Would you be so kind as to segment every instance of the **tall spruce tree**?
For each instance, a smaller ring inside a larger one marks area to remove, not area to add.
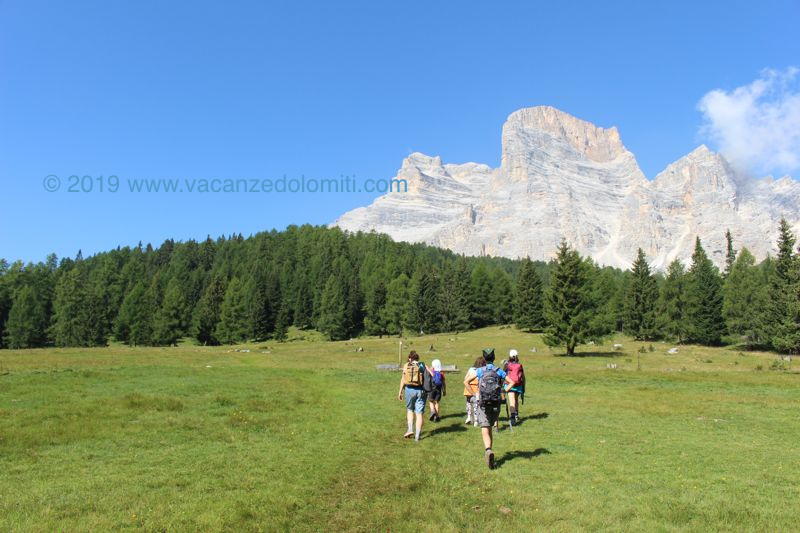
[[[140,280],[126,296],[122,303],[119,314],[115,323],[115,337],[119,340],[133,346],[148,345],[153,343],[152,335],[154,307],[151,297],[152,291]]]
[[[11,349],[31,348],[44,346],[47,341],[48,316],[43,298],[38,294],[34,285],[26,285],[19,289],[13,301],[6,325],[6,345]]]
[[[576,347],[580,344],[600,337],[600,333],[593,329],[592,319],[596,306],[592,293],[591,265],[582,259],[578,252],[570,248],[563,240],[558,249],[545,299],[545,316],[547,324],[543,341],[549,346],[565,346],[568,357],[574,355]]]
[[[279,279],[273,267],[266,270],[257,268],[249,283],[247,294],[248,311],[250,334],[254,339],[260,341],[269,338],[274,332],[278,313],[283,302]]]
[[[633,264],[631,278],[624,299],[624,323],[623,330],[637,340],[652,340],[656,335],[656,309],[658,294],[656,279],[652,274],[643,250],[639,247],[637,257]]]
[[[103,322],[102,315],[98,313],[99,307],[94,304],[94,294],[90,291],[85,268],[83,263],[77,264],[61,275],[56,285],[53,306],[53,314],[51,332],[56,346],[99,346],[106,345],[105,332],[102,327]]]
[[[407,316],[409,297],[409,279],[407,275],[402,273],[390,282],[387,287],[387,301],[384,310],[384,317],[387,327],[387,331],[391,334],[402,335],[404,329],[408,321]]]
[[[332,274],[328,277],[322,294],[320,314],[318,325],[318,329],[332,340],[342,340],[348,338],[348,330],[347,305],[345,289],[342,282],[337,276]]]
[[[215,331],[220,318],[221,307],[225,296],[227,283],[225,277],[220,274],[215,274],[203,292],[194,313],[193,320],[193,335],[198,342],[203,345],[216,345],[220,342],[215,335]]]
[[[695,250],[692,256],[692,264],[688,274],[688,278],[686,294],[686,317],[688,340],[699,344],[710,345],[717,345],[721,342],[725,327],[722,311],[723,300],[722,293],[722,279],[717,269],[707,255],[698,236],[696,240]]]
[[[182,284],[178,278],[172,278],[168,283],[162,304],[156,313],[153,319],[153,325],[152,342],[157,345],[164,345],[166,346],[177,345],[177,341],[186,333],[185,328],[184,320],[186,304],[186,300],[183,294]]]
[[[723,279],[725,279],[729,276],[737,255],[737,252],[734,248],[733,243],[733,239],[730,230],[726,230],[726,256],[725,269],[723,275]]]
[[[738,254],[725,281],[723,291],[723,314],[729,334],[739,336],[749,348],[765,344],[768,340],[763,322],[768,304],[768,288],[767,281],[762,272],[755,264],[755,259],[747,248],[743,248]]]
[[[796,241],[788,223],[785,219],[781,219],[779,229],[778,252],[769,286],[770,302],[767,323],[772,346],[778,351],[792,353],[800,352],[800,260],[795,253],[794,246]]]
[[[433,269],[418,269],[414,274],[411,281],[409,292],[408,325],[411,330],[417,332],[432,333],[440,330],[440,325],[439,294],[438,296],[439,285],[438,272]]]
[[[518,276],[516,286],[514,319],[518,329],[531,332],[539,330],[544,327],[544,306],[542,282],[531,260],[527,257],[522,263]]]
[[[377,279],[371,285],[366,295],[365,302],[365,308],[364,329],[367,334],[382,336],[387,333],[387,327],[384,310],[386,305],[387,293],[386,286],[382,279]]]
[[[492,275],[492,294],[493,322],[496,324],[507,324],[513,321],[514,301],[514,293],[510,276],[503,270],[497,267]]]
[[[682,263],[676,259],[668,265],[667,273],[660,291],[658,306],[658,326],[661,333],[680,342],[684,341],[687,336],[686,309],[686,272]]]
[[[471,321],[474,326],[478,328],[488,326],[494,322],[495,315],[493,307],[494,303],[492,295],[493,291],[493,286],[491,277],[485,265],[481,261],[472,271],[471,275],[470,290],[472,297],[472,316]]]
[[[439,308],[441,316],[441,326],[443,331],[454,332],[467,331],[470,327],[470,301],[469,297],[470,283],[468,267],[464,261],[461,259],[456,262],[445,267],[441,279],[441,285],[438,292],[439,296]]]
[[[215,337],[221,344],[234,344],[246,341],[251,330],[249,319],[245,284],[237,277],[233,277],[228,284],[220,310],[220,319],[215,329]]]

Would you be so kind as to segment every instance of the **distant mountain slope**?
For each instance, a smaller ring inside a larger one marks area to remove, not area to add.
[[[700,236],[710,256],[719,266],[724,262],[726,228],[732,232],[737,248],[745,246],[760,260],[773,251],[779,219],[784,215],[796,230],[800,230],[800,183],[790,178],[752,180],[738,176],[723,157],[702,146],[667,167],[651,181],[645,178],[633,154],[624,147],[616,128],[603,129],[551,107],[524,108],[511,114],[503,126],[501,167],[495,169],[479,163],[443,164],[440,158],[414,153],[404,160],[396,178],[408,180],[408,193],[393,192],[377,198],[371,205],[347,212],[332,224],[351,231],[379,231],[401,241],[429,243],[467,254],[550,259],[562,238],[602,264],[627,268],[641,246],[656,269],[664,269],[672,259],[689,260],[696,236]]]

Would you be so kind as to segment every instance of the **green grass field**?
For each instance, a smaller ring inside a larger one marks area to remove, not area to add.
[[[773,369],[777,356],[728,348],[679,347],[679,354],[667,355],[670,344],[653,343],[654,351],[638,354],[641,344],[620,337],[598,347],[584,347],[580,357],[566,358],[544,347],[541,338],[508,328],[490,328],[456,336],[441,335],[407,339],[426,361],[437,358],[465,369],[484,346],[494,346],[500,354],[518,348],[529,380],[521,427],[500,432],[494,445],[500,467],[489,472],[484,465],[479,430],[463,425],[462,373],[448,375],[450,387],[440,424],[427,423],[420,443],[401,439],[405,426],[404,405],[395,398],[400,374],[375,371],[375,364],[397,362],[397,339],[370,338],[334,343],[307,340],[239,346],[252,352],[236,352],[227,347],[55,349],[0,352],[0,531],[200,530],[353,530],[432,531],[504,529],[510,531],[628,530],[633,531],[798,530],[800,415],[800,376],[791,369]],[[612,350],[614,341],[624,344],[621,351]]]

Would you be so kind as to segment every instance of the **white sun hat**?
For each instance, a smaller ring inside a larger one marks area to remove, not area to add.
[[[515,349],[511,349],[509,352],[509,357],[517,357],[518,355],[518,351]]]
[[[442,368],[442,364],[440,360],[438,359],[436,359],[432,361],[432,366],[435,371],[437,371],[441,372]]]

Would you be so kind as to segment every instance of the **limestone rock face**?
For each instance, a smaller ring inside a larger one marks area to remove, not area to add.
[[[778,220],[784,215],[797,231],[800,227],[800,184],[790,178],[753,180],[739,177],[722,156],[702,146],[667,167],[651,181],[646,179],[632,154],[623,146],[617,128],[604,129],[550,107],[533,107],[512,112],[503,127],[501,166],[496,169],[477,163],[443,164],[439,158],[415,153],[405,159],[396,177],[407,181],[409,191],[386,193],[370,205],[347,212],[332,224],[351,231],[379,231],[397,240],[428,243],[470,255],[488,255],[549,260],[562,238],[601,264],[627,268],[641,246],[656,269],[663,269],[674,259],[689,261],[697,235],[716,264],[724,264],[726,228],[731,230],[737,248],[746,247],[760,260],[774,251]]]

